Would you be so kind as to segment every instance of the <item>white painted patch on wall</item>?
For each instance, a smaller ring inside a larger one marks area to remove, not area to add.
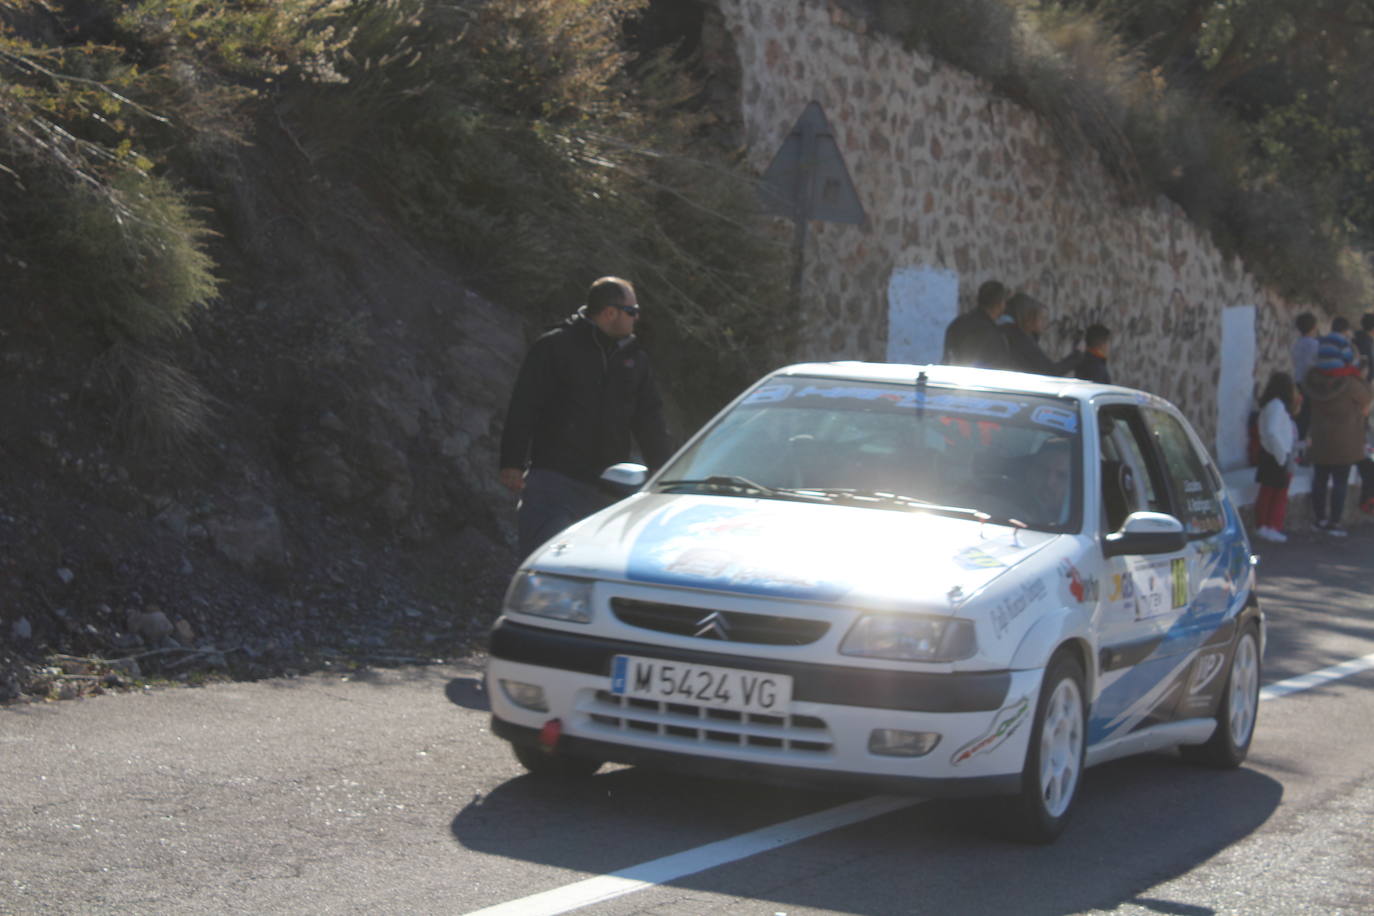
[[[1256,309],[1253,305],[1226,307],[1221,315],[1220,376],[1217,393],[1217,438],[1215,454],[1222,469],[1227,470],[1246,466],[1247,430],[1248,415],[1252,407],[1255,383],[1254,374],[1257,360]]]
[[[958,314],[959,277],[955,272],[934,267],[895,267],[890,277],[888,291],[888,333],[887,362],[922,364],[939,362],[942,352],[945,328]]]

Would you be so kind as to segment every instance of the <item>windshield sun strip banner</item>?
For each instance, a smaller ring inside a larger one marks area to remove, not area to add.
[[[1010,397],[946,389],[903,389],[885,385],[806,383],[779,381],[760,387],[744,399],[743,406],[760,406],[785,403],[802,406],[809,402],[840,406],[847,401],[858,407],[880,406],[899,411],[922,409],[938,414],[973,416],[1007,421],[1029,412],[1028,423],[1068,434],[1078,433],[1079,417],[1075,409],[1030,398],[1020,400]]]

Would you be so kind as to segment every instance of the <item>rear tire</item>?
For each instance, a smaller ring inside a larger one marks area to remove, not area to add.
[[[1069,653],[1061,652],[1051,660],[1042,683],[1022,777],[1022,788],[1017,801],[1013,831],[1022,841],[1040,844],[1052,843],[1062,832],[1067,822],[1083,776],[1086,744],[1086,706],[1084,698],[1084,675],[1081,663]]]
[[[603,761],[593,759],[563,755],[556,752],[548,752],[534,746],[522,744],[512,744],[512,749],[516,758],[532,776],[542,779],[571,781],[589,778],[602,766]]]
[[[1217,726],[1210,739],[1201,745],[1185,745],[1180,747],[1181,755],[1190,762],[1219,769],[1232,769],[1240,766],[1247,757],[1257,722],[1261,665],[1257,624],[1250,624],[1243,631],[1232,654],[1226,682],[1216,716]]]

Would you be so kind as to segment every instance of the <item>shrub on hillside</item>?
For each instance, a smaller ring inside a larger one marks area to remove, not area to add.
[[[634,62],[624,46],[624,23],[643,9],[645,0],[476,0],[442,3],[425,0],[375,0],[356,4],[340,19],[340,33],[350,37],[338,68],[347,85],[309,87],[290,100],[300,141],[312,157],[346,169],[420,235],[454,250],[468,269],[468,278],[492,297],[525,308],[535,319],[554,319],[575,307],[591,279],[602,274],[624,274],[641,286],[651,325],[677,343],[678,357],[711,366],[707,383],[690,391],[698,414],[710,410],[758,370],[760,348],[767,348],[786,293],[786,250],[773,243],[757,210],[751,181],[697,134],[701,116],[691,108],[694,88],[666,54]]]

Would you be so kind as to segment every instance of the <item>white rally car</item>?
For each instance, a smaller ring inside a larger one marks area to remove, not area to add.
[[[652,478],[635,465],[618,465],[606,474],[637,491],[544,544],[518,570],[491,636],[487,678],[494,728],[531,772],[590,775],[605,761],[685,767],[693,772],[928,794],[1010,794],[1014,825],[1029,839],[1047,842],[1061,831],[1087,765],[1177,745],[1187,757],[1215,766],[1238,767],[1248,752],[1256,719],[1264,630],[1247,536],[1209,455],[1174,406],[1145,392],[1073,380],[942,366],[836,363],[792,366],[770,374],[722,411]]]

